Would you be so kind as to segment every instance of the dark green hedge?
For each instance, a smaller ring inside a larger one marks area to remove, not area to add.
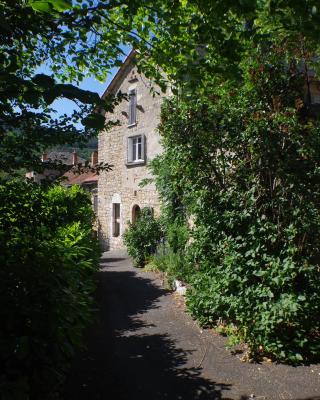
[[[93,273],[97,269],[99,254],[99,247],[92,235],[91,228],[94,216],[88,195],[77,186],[67,190],[57,185],[46,190],[32,183],[12,181],[0,184],[0,368],[0,400],[28,399],[32,400],[57,398],[69,361],[75,347],[81,345],[81,332],[90,319],[92,310],[92,293],[94,289]]]

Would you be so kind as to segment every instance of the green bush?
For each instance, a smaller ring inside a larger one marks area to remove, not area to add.
[[[191,266],[187,261],[183,253],[184,252],[175,252],[166,244],[160,244],[157,248],[157,250],[155,254],[151,256],[148,265],[150,269],[158,270],[159,271],[164,272],[171,286],[175,278],[184,282],[189,282],[192,275],[193,270]]]
[[[187,282],[189,279],[192,272],[192,269],[186,259],[185,256],[186,245],[189,237],[189,232],[186,224],[179,220],[177,220],[166,227],[164,242],[157,246],[156,253],[149,259],[149,267],[165,273],[170,284],[172,284],[173,280],[178,279]]]
[[[0,311],[0,396],[1,400],[24,399],[40,400],[56,398],[61,387],[66,369],[75,347],[80,345],[83,328],[87,325],[91,318],[93,302],[91,295],[94,289],[93,273],[97,270],[99,255],[98,243],[92,238],[91,225],[94,218],[90,201],[87,194],[77,187],[66,189],[58,186],[45,190],[33,183],[17,182],[0,183],[0,302],[1,306]]]
[[[185,224],[178,222],[176,222],[169,225],[166,230],[166,240],[169,246],[173,253],[183,252],[185,249],[185,247],[189,238],[189,234],[188,229]]]
[[[264,48],[257,47],[256,54],[245,66],[245,80],[240,87],[228,83],[209,89],[202,98],[182,97],[167,99],[162,111],[160,130],[164,152],[152,163],[157,185],[166,211],[172,216],[178,209],[184,209],[187,215],[192,216],[194,224],[185,257],[193,268],[191,279],[192,288],[187,299],[188,309],[203,325],[212,326],[222,323],[231,327],[236,340],[246,342],[255,356],[267,355],[283,361],[298,362],[320,358],[320,170],[319,166],[320,142],[319,120],[314,114],[310,104],[303,104],[305,83],[294,60],[288,69],[286,48],[268,42]]]
[[[128,254],[132,257],[135,266],[144,266],[147,261],[149,256],[155,252],[157,246],[163,235],[159,220],[155,219],[151,209],[143,207],[136,222],[132,224],[130,222],[128,228],[124,234],[124,242],[127,247]]]

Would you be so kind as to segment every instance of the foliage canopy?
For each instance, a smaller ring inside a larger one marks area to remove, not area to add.
[[[139,49],[138,64],[147,76],[157,80],[162,87],[169,81],[201,93],[207,88],[226,78],[241,79],[243,73],[242,62],[254,46],[267,36],[306,43],[316,54],[319,47],[320,14],[316,0],[284,0],[280,1],[258,0],[217,0],[213,2],[189,0],[166,0],[159,2],[148,0],[105,0],[101,1],[91,0],[21,0],[17,1],[0,1],[0,14],[2,22],[0,28],[0,168],[29,167],[39,164],[37,155],[45,147],[88,139],[106,124],[103,115],[94,111],[100,108],[111,112],[115,99],[109,97],[103,101],[96,94],[81,90],[71,85],[92,74],[103,81],[113,68],[119,66],[125,53],[125,45]],[[71,117],[65,116],[57,118],[50,111],[54,100],[62,97],[73,100],[79,107]],[[37,72],[42,65],[50,66],[48,74]],[[79,121],[83,122],[83,127],[79,127]]]

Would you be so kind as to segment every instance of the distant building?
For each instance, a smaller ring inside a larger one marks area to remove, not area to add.
[[[62,175],[61,184],[66,187],[74,185],[78,185],[87,190],[91,193],[92,198],[92,202],[95,213],[97,214],[98,208],[98,196],[97,192],[98,182],[98,174],[94,171],[90,170],[90,167],[95,167],[98,163],[98,151],[93,151],[91,155],[91,161],[88,167],[88,170],[80,173],[76,172],[76,171],[73,167],[68,171]]]
[[[74,166],[80,163],[81,164],[85,163],[85,160],[83,158],[79,157],[76,151],[71,152],[63,151],[51,151],[48,153],[42,153],[41,160],[45,168],[42,173],[38,173],[34,171],[27,172],[26,175],[27,178],[32,179],[37,183],[39,183],[43,180],[48,180],[53,181],[62,175],[65,171],[70,169]],[[55,169],[54,164],[58,164]],[[59,165],[62,168],[58,168]]]
[[[98,164],[98,153],[96,150],[91,153],[91,161],[87,167],[85,167],[86,160],[78,156],[77,152],[74,150],[73,152],[61,151],[52,151],[48,153],[43,153],[41,158],[42,164],[49,166],[44,169],[42,173],[37,173],[33,171],[26,173],[26,177],[34,180],[37,184],[44,180],[54,181],[60,178],[62,185],[66,187],[74,185],[78,185],[90,192],[95,213],[97,213],[97,207],[98,201],[97,197],[98,175],[92,168]],[[57,164],[60,168],[55,168],[53,164]],[[81,164],[81,172],[77,167]]]

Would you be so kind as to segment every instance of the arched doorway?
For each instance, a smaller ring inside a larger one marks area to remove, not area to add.
[[[132,223],[135,223],[139,217],[140,213],[140,209],[139,205],[134,205],[132,208]]]

